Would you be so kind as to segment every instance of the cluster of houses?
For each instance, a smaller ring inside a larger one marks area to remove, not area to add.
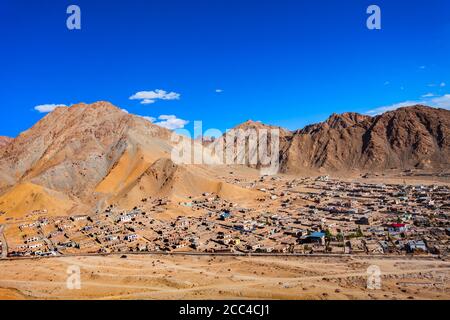
[[[252,181],[234,181],[248,188],[259,190],[260,195],[255,203],[245,206],[225,200],[216,194],[205,193],[177,203],[165,198],[147,199],[131,210],[124,210],[112,205],[105,210],[92,215],[75,215],[68,217],[44,217],[39,211],[37,220],[17,225],[18,230],[16,239],[8,239],[9,256],[33,256],[64,255],[82,253],[151,252],[176,252],[191,251],[200,252],[309,254],[313,253],[390,254],[433,254],[446,255],[449,251],[449,236],[450,190],[447,186],[428,185],[372,184],[360,182],[348,182],[323,176],[318,178],[288,179],[277,177],[265,177]],[[160,216],[170,208],[178,207],[189,213],[171,218]]]

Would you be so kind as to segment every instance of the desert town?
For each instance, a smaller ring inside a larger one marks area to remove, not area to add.
[[[274,255],[278,254],[289,255],[341,254],[364,255],[432,255],[444,257],[448,255],[450,248],[449,240],[450,188],[444,185],[421,185],[353,182],[322,176],[315,178],[296,178],[280,176],[264,176],[252,180],[235,177],[231,173],[226,179],[241,187],[258,191],[259,196],[253,206],[242,206],[238,203],[228,201],[215,194],[207,193],[179,202],[166,198],[145,198],[131,210],[125,211],[113,205],[93,215],[83,214],[55,217],[46,215],[45,210],[30,212],[26,221],[7,221],[0,231],[1,257],[5,258],[138,253],[186,253],[243,255],[247,254]],[[174,207],[181,208],[186,214],[171,218],[160,215]]]

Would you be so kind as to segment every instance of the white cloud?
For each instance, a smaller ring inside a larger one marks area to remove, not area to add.
[[[417,101],[407,101],[399,103],[398,103],[386,106],[379,107],[368,111],[367,114],[372,116],[381,114],[385,112],[397,109],[403,107],[415,105],[420,103]]]
[[[174,115],[161,115],[157,118],[162,121],[156,122],[153,123],[157,125],[165,128],[171,130],[180,129],[182,128],[190,122],[179,118],[178,118]]]
[[[216,89],[215,92],[217,93],[221,93],[224,91],[221,89]]]
[[[147,99],[143,99],[141,102],[141,104],[152,104],[156,102],[155,100]]]
[[[446,86],[446,83],[445,82],[441,82],[440,84],[433,83],[426,85],[429,87],[440,87],[442,88]]]
[[[423,98],[428,98],[433,97],[436,95],[432,93],[428,93],[421,96]]]
[[[141,100],[141,104],[152,104],[156,102],[156,100],[178,100],[180,99],[180,95],[179,93],[171,92],[167,92],[164,90],[156,89],[158,90],[150,91],[142,91],[138,92],[130,97],[129,99],[132,100]]]
[[[386,81],[384,84],[385,86],[390,84],[390,81]]]
[[[161,115],[157,118],[161,120],[167,120],[174,119],[177,117],[173,115]]]
[[[41,113],[47,113],[51,112],[57,108],[60,107],[67,107],[66,105],[62,104],[45,104],[43,105],[39,105],[34,107],[34,111],[35,110]]]
[[[178,118],[174,115],[161,115],[157,118],[150,116],[135,115],[152,123],[161,127],[168,128],[166,129],[172,130],[184,128],[184,126],[188,124],[190,122],[189,121]]]
[[[128,110],[124,109],[121,109],[121,111],[127,114],[129,114]]]
[[[386,106],[379,107],[368,111],[367,114],[372,116],[377,115],[389,111],[395,110],[399,108],[404,107],[416,105],[426,105],[432,107],[446,109],[450,109],[450,93],[442,96],[431,96],[427,97],[423,96],[424,99],[415,101],[411,100],[398,103]]]
[[[422,69],[426,69],[426,67],[427,66],[423,65],[418,68]]]
[[[142,118],[152,123],[157,120],[156,119],[156,118],[148,116],[142,116]]]
[[[432,99],[432,106],[437,108],[448,109],[450,110],[450,94],[446,94],[446,95]]]

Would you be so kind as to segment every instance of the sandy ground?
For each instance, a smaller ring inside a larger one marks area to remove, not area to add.
[[[123,259],[119,256],[99,257],[67,257],[36,260],[0,261],[0,299],[7,299],[450,299],[450,261],[413,259],[402,257],[388,259],[352,257],[345,258],[333,257],[261,257],[183,256],[133,255]],[[367,290],[367,268],[373,264],[381,269],[381,290]],[[68,267],[78,266],[81,272],[81,289],[67,290]]]

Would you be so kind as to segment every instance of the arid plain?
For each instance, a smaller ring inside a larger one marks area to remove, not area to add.
[[[37,260],[9,261],[0,261],[0,299],[450,299],[449,288],[450,262],[432,259],[413,259],[402,257],[389,258],[341,257],[250,257],[204,256],[129,255],[125,258],[119,256],[97,257],[68,257]],[[69,290],[66,285],[67,267],[75,264],[81,267],[81,288],[77,290]],[[367,268],[371,265],[378,265],[381,270],[381,290],[367,290]]]

